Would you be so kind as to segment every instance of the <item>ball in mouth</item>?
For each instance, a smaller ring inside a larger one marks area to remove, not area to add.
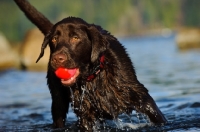
[[[77,68],[69,68],[71,69],[64,68],[60,67],[62,68],[58,68],[55,72],[56,76],[61,79],[61,83],[64,85],[69,86],[75,83],[76,81],[76,79],[79,74],[79,69]]]

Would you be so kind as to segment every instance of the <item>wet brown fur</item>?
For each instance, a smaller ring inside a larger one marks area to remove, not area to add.
[[[92,131],[96,121],[102,122],[106,119],[117,119],[118,115],[125,113],[130,113],[134,110],[146,114],[153,123],[165,123],[166,119],[158,108],[152,97],[148,94],[148,90],[137,79],[133,65],[124,48],[117,39],[108,32],[97,25],[89,24],[80,18],[73,17],[69,17],[60,21],[50,28],[44,40],[41,51],[41,54],[38,60],[42,57],[44,48],[49,44],[51,51],[50,60],[48,66],[47,80],[52,98],[52,115],[55,128],[56,127],[64,127],[66,116],[70,103],[72,104],[74,111],[78,117],[78,125],[81,130],[86,131]],[[80,70],[80,74],[74,84],[70,86],[64,86],[56,76],[54,72],[60,66],[68,68],[78,67]],[[99,64],[99,58],[102,54],[105,56],[104,67],[94,80],[88,82],[86,79],[91,73],[95,67]],[[69,40],[71,40],[70,34],[77,34],[83,41],[72,44]],[[53,58],[59,54],[65,55],[66,60],[61,63],[53,62]],[[54,39],[55,35],[57,40],[56,45]],[[22,0],[14,0],[17,1],[24,1]],[[38,15],[38,12],[34,13]]]

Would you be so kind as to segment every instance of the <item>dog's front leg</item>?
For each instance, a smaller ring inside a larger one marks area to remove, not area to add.
[[[59,97],[59,95],[56,97],[52,97],[52,112],[51,110],[52,114],[54,128],[61,128],[65,126],[66,114],[68,111],[68,107],[69,103],[64,101],[62,97]]]
[[[52,114],[54,128],[61,128],[65,126],[66,115],[68,111],[70,99],[70,92],[68,88],[61,85],[60,80],[55,77],[54,79],[52,76],[49,79],[48,77],[49,73],[47,76],[48,82],[49,87],[52,98],[52,106],[51,110]]]

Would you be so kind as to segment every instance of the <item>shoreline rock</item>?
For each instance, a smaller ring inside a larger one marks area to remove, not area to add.
[[[20,67],[19,55],[18,55],[17,51],[14,51],[11,47],[9,43],[5,37],[1,32],[0,35],[0,70],[4,70],[8,69],[13,68],[19,69]]]
[[[183,29],[178,32],[176,38],[176,43],[179,49],[182,50],[193,49],[200,48],[200,29],[190,28],[192,29]]]
[[[23,42],[20,48],[20,60],[22,65],[22,69],[26,70],[37,71],[43,71],[47,70],[48,61],[49,61],[50,50],[48,46],[47,47],[45,50],[44,56],[42,57],[38,63],[36,63],[36,59],[37,59],[40,53],[42,42],[43,44],[44,35],[38,30],[40,29],[35,28],[33,29],[32,29],[27,32]]]

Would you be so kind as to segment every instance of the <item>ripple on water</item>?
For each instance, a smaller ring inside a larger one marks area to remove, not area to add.
[[[166,117],[169,122],[166,125],[156,126],[150,124],[144,120],[146,117],[134,112],[130,115],[123,114],[119,116],[119,120],[117,123],[112,121],[106,121],[106,123],[97,127],[99,131],[153,131],[171,131],[175,132],[184,131],[191,131],[193,132],[200,131],[200,105],[199,101],[200,93],[200,69],[199,71],[200,63],[200,51],[190,51],[182,53],[177,51],[173,37],[169,38],[155,37],[151,38],[146,36],[146,38],[128,39],[122,41],[126,48],[134,64],[138,78],[149,90],[151,95],[156,101],[159,107]],[[77,117],[70,109],[68,116],[68,121],[65,128],[53,130],[52,128],[51,107],[51,98],[46,82],[46,72],[32,72],[12,70],[0,71],[0,131],[74,131],[78,131],[76,124]]]

